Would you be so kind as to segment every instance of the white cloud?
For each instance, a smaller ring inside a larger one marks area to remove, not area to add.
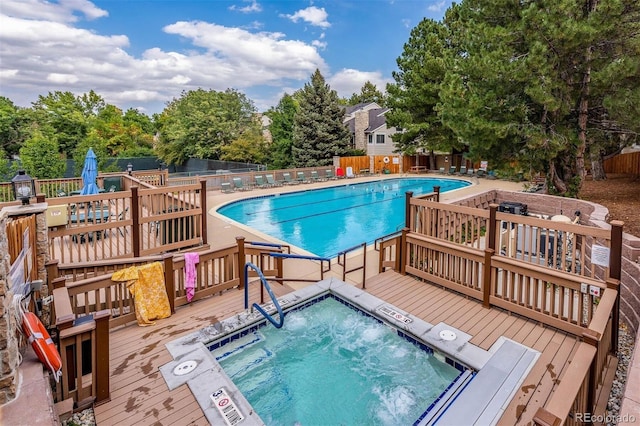
[[[129,40],[124,34],[107,36],[72,26],[69,12],[72,2],[66,1],[64,12],[53,7],[39,19],[6,12],[4,5],[0,14],[0,56],[2,60],[0,95],[10,98],[16,105],[27,106],[41,95],[55,91],[69,91],[78,95],[94,90],[107,101],[124,109],[131,104],[154,103],[161,108],[160,103],[169,101],[184,91],[200,88],[219,90],[234,88],[244,91],[262,86],[302,85],[317,68],[326,73],[329,69],[315,46],[301,41],[287,39],[285,34],[274,32],[255,32],[203,22],[179,22],[163,27],[164,33],[181,37],[189,43],[185,52],[169,51],[159,47],[151,47],[138,56],[128,54]],[[75,4],[84,7],[86,2],[77,0]],[[46,9],[50,3],[39,3]],[[17,2],[11,2],[14,11]]]
[[[57,3],[51,3],[47,1],[37,0],[2,0],[2,14],[27,19],[44,20],[58,22],[76,22],[79,18],[74,15],[74,11],[78,11],[88,19],[91,20],[103,17],[108,16],[108,12],[97,7],[89,1],[85,0],[61,0]]]
[[[343,69],[326,79],[331,88],[337,92],[340,97],[350,98],[353,93],[360,93],[361,89],[367,81],[368,81],[375,85],[379,91],[383,93],[385,92],[387,83],[392,83],[393,79],[383,78],[381,73],[377,71],[373,72],[369,72],[352,69]]]
[[[251,4],[247,6],[243,7],[238,7],[234,5],[230,6],[228,10],[233,10],[238,11],[242,13],[252,13],[261,12],[262,10],[262,6],[254,0],[245,0],[245,2],[251,1]]]
[[[434,12],[440,12],[444,9],[447,4],[447,2],[443,0],[442,1],[432,4],[426,8],[429,9],[427,10]]]
[[[315,26],[326,28],[332,25],[327,21],[328,15],[324,8],[319,8],[312,6],[305,9],[299,10],[292,15],[282,15],[295,23],[301,20]]]

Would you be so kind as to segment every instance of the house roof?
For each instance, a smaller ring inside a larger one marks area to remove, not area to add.
[[[389,110],[389,108],[377,108],[375,109],[369,110],[369,125],[365,132],[372,132],[378,129],[386,124],[386,119],[385,115]]]

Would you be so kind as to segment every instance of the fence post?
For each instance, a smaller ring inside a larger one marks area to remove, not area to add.
[[[491,278],[491,259],[495,251],[489,247],[484,250],[484,256],[483,275],[482,279],[483,301],[483,307],[487,308],[491,308],[490,299],[492,287]]]
[[[130,202],[131,206],[131,214],[133,222],[132,225],[132,241],[133,257],[140,257],[141,247],[141,243],[139,221],[140,210],[139,201],[138,190],[138,186],[131,186],[131,198]]]
[[[409,230],[406,226],[402,231],[401,240],[400,264],[400,272],[402,275],[406,275],[407,250],[406,245],[406,235]]]
[[[496,247],[496,238],[498,230],[496,224],[496,213],[498,208],[497,204],[492,203],[489,207],[490,214],[489,219],[488,227],[486,235],[487,240],[487,247],[495,251]]]
[[[110,345],[109,338],[109,322],[111,315],[109,310],[103,310],[94,314],[94,318],[96,325],[95,333],[96,343],[96,372],[95,376],[96,384],[96,403],[104,402],[110,400],[110,384],[109,349]]]
[[[167,253],[162,255],[162,259],[164,272],[165,289],[169,300],[170,308],[172,314],[175,313],[175,299],[176,295],[175,288],[174,272],[173,263],[173,254]]]
[[[206,191],[207,183],[206,179],[201,179],[200,182],[201,186],[200,193],[201,217],[201,222],[202,226],[201,233],[202,244],[205,245],[207,244],[207,234],[208,236],[207,227],[207,215],[208,217],[207,208],[207,201],[206,203],[207,196]]]
[[[440,191],[441,187],[437,185],[433,187],[433,190],[436,195],[435,196],[435,201],[438,202],[440,201]]]
[[[410,212],[411,214],[410,205],[410,201],[413,194],[413,192],[408,190],[405,194],[405,227],[410,228]]]
[[[244,266],[246,262],[245,248],[244,246],[245,240],[245,236],[237,236],[236,239],[238,251],[238,262],[237,262],[239,282],[239,289],[242,289],[244,287],[245,279],[245,271]]]
[[[620,300],[620,291],[619,284],[621,279],[622,259],[622,251],[623,229],[624,222],[616,220],[610,222],[611,228],[611,245],[609,265],[609,277],[617,282],[614,287],[617,291],[617,296],[612,315],[612,338],[611,342],[613,354],[617,354],[618,350],[619,332]],[[607,284],[609,287],[609,282]]]

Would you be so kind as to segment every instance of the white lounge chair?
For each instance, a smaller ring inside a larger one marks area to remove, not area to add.
[[[346,168],[346,177],[349,178],[355,178],[355,176],[353,172],[353,168],[349,166],[349,167]]]

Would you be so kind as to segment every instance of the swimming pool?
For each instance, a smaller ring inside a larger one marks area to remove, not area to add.
[[[256,197],[233,202],[218,209],[218,213],[228,218],[266,234],[288,244],[296,246],[318,256],[333,258],[341,251],[364,243],[371,244],[378,238],[400,230],[404,225],[405,192],[412,191],[415,196],[432,192],[434,186],[440,186],[440,191],[445,192],[468,186],[469,182],[453,179],[416,178],[396,178],[372,182],[341,185],[332,187]]]
[[[212,353],[261,418],[267,425],[298,424],[305,425],[372,424],[383,425],[414,424],[417,420],[426,416],[433,403],[454,386],[465,370],[463,366],[453,362],[449,364],[436,358],[431,348],[419,344],[335,296],[325,296],[287,313],[283,328],[278,329],[268,324],[224,345],[215,344]]]

